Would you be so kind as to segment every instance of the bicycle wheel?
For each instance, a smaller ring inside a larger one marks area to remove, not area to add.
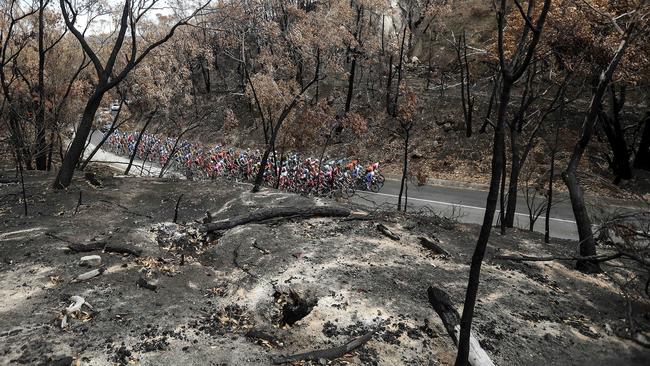
[[[341,188],[341,192],[343,197],[346,198],[351,198],[355,193],[355,188],[350,184],[344,184]]]

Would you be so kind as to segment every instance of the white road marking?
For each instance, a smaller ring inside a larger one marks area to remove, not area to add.
[[[434,204],[465,208],[470,209],[486,211],[484,207],[471,206],[467,205],[446,202],[417,198],[410,197],[407,199],[411,200],[420,201]],[[368,192],[364,191],[363,194],[371,194],[390,197],[396,198],[399,196],[390,194],[382,193]],[[551,221],[557,221],[559,222],[575,224],[577,222],[570,220],[555,218],[550,218]],[[515,213],[515,215],[520,216],[529,217],[529,214]],[[545,216],[540,216],[539,219],[545,220]],[[495,210],[498,212],[500,210]]]

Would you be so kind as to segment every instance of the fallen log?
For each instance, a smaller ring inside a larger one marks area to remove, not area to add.
[[[98,276],[105,272],[105,268],[99,268],[84,273],[79,275],[75,278],[75,282],[78,282],[87,280]]]
[[[348,208],[324,206],[314,206],[305,208],[291,207],[281,207],[263,208],[247,214],[228,219],[210,223],[203,224],[200,228],[200,232],[208,232],[226,230],[242,225],[253,223],[258,223],[274,219],[283,218],[283,219],[296,218],[306,219],[314,217],[348,217],[351,212]]]
[[[420,243],[423,247],[427,249],[432,251],[435,255],[450,256],[449,252],[433,241],[425,237],[419,237]]]
[[[330,360],[338,358],[368,342],[374,334],[374,330],[362,336],[352,340],[341,346],[331,348],[322,350],[318,350],[286,356],[281,356],[273,359],[273,364],[280,364],[304,360],[318,361],[322,359]]]
[[[79,253],[80,252],[86,252],[99,251],[103,250],[106,245],[106,242],[102,241],[98,241],[96,242],[92,242],[87,244],[71,243],[67,246],[71,251]]]
[[[142,249],[135,247],[127,245],[113,244],[107,244],[104,249],[105,252],[108,252],[122,254],[127,254],[132,255],[137,257],[142,255]]]
[[[79,253],[80,252],[84,252],[101,251],[122,254],[127,254],[136,256],[140,256],[142,254],[142,250],[133,246],[117,244],[110,244],[103,241],[99,241],[86,244],[72,243],[67,246],[71,251]]]
[[[384,225],[380,223],[378,224],[377,225],[377,229],[383,234],[393,240],[398,241],[400,240],[400,237],[394,233]]]
[[[492,259],[497,260],[508,260],[518,262],[524,262],[528,261],[532,262],[549,261],[553,261],[558,260],[562,261],[585,260],[596,262],[603,262],[619,258],[625,255],[622,251],[606,255],[582,256],[539,256],[539,257],[524,255],[515,255],[511,256],[507,255],[498,255],[493,257]]]
[[[441,319],[445,328],[455,344],[458,345],[458,341],[460,332],[460,316],[458,312],[454,307],[448,294],[443,290],[433,286],[430,286],[427,291],[429,301]],[[470,365],[475,366],[494,366],[494,364],[472,333],[470,336],[470,350],[468,360]]]

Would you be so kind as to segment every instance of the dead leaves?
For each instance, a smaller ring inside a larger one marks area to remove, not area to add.
[[[57,285],[64,282],[63,278],[60,276],[56,275],[53,275],[49,276],[50,283],[51,283],[56,286]]]
[[[172,277],[179,273],[179,269],[177,265],[171,264],[170,265],[169,261],[162,258],[146,257],[140,257],[135,259],[135,263],[140,266],[144,269],[149,273],[158,272],[167,276]]]

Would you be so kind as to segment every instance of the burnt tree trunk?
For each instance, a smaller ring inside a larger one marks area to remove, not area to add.
[[[357,64],[357,51],[356,47],[354,48],[348,48],[348,53],[350,53],[352,57],[348,82],[348,87],[345,106],[345,113],[347,114],[350,110],[353,97],[354,93],[354,88],[355,76]],[[363,6],[357,6],[356,9],[357,16],[356,17],[356,22],[354,34],[355,39],[357,43],[361,44],[361,28],[360,30],[361,19],[363,15]]]
[[[552,0],[545,0],[534,27],[532,36],[527,45],[525,54],[521,60],[506,60],[504,49],[504,31],[506,15],[506,0],[501,0],[497,15],[498,44],[499,62],[503,80],[500,94],[497,118],[494,130],[494,140],[493,145],[490,184],[483,221],[471,262],[468,283],[460,325],[460,332],[457,357],[455,362],[455,366],[467,366],[470,350],[471,328],[479,285],[482,262],[485,254],[492,227],[499,194],[500,180],[504,163],[504,128],[507,110],[513,84],[521,77],[528,67],[534,55]],[[523,46],[527,40],[525,28],[524,35],[520,42]],[[529,14],[532,14],[533,6],[532,1],[529,5]],[[528,27],[533,27],[532,23]]]
[[[90,132],[89,135],[88,139],[86,141],[81,155],[82,159],[79,162],[78,168],[81,164],[84,156],[85,156],[86,151],[90,145],[92,141],[92,137],[97,130],[98,129],[93,127]]]
[[[466,126],[466,137],[471,137],[472,133],[472,125],[473,99],[471,95],[470,82],[470,71],[467,56],[467,48],[465,32],[464,29],[461,38],[459,38],[456,49],[460,71],[461,85],[461,99],[463,111],[463,114]]]
[[[47,165],[46,170],[50,172],[52,168],[54,148],[56,137],[55,130],[53,127],[50,132],[50,136],[49,140],[47,158]]]
[[[189,20],[208,5],[206,4],[198,8],[189,16],[175,23],[166,34],[137,53],[137,23],[142,18],[133,11],[131,1],[125,1],[121,12],[112,47],[104,64],[100,59],[86,38],[85,32],[76,28],[75,23],[77,13],[72,2],[61,0],[59,2],[62,17],[67,27],[77,40],[94,66],[97,79],[94,89],[86,104],[74,138],[67,152],[60,169],[54,181],[53,187],[59,189],[65,188],[70,185],[75,169],[82,157],[85,143],[89,136],[92,126],[95,114],[105,93],[115,87],[128,76],[130,72],[156,48],[171,39],[178,28],[188,24]],[[122,50],[127,32],[129,28],[131,35],[131,56],[126,58],[126,64],[119,70],[115,69],[116,62]],[[147,8],[144,12],[151,9]]]
[[[23,200],[24,215],[27,216],[28,214],[28,209],[26,197],[26,193],[24,181],[23,167],[22,162],[20,159],[20,155],[16,154],[15,157],[16,161],[16,165],[17,175],[19,176],[21,185],[22,200]]]
[[[47,147],[45,133],[45,83],[44,79],[45,59],[44,32],[45,32],[44,17],[45,7],[44,0],[39,0],[38,23],[38,101],[35,122],[35,152],[34,157],[37,170],[47,170]]]
[[[591,220],[584,202],[584,195],[577,178],[577,168],[583,154],[594,132],[594,126],[598,116],[603,96],[611,80],[612,76],[620,61],[629,43],[630,32],[629,29],[624,38],[621,42],[613,58],[605,70],[601,73],[598,84],[594,91],[587,114],[584,119],[579,138],[575,145],[568,165],[566,169],[562,174],[563,179],[568,189],[574,215],[579,235],[579,252],[581,257],[587,257],[596,255],[596,242],[593,236]],[[592,273],[601,272],[598,262],[586,260],[577,260],[577,269],[585,272]]]
[[[244,215],[234,217],[220,221],[207,223],[200,227],[200,231],[204,232],[208,232],[226,230],[242,225],[252,223],[265,222],[269,220],[295,218],[330,217],[347,217],[352,213],[348,208],[331,206],[314,206],[312,207],[281,207],[263,208]]]
[[[505,219],[506,208],[505,203],[507,196],[505,192],[506,181],[507,169],[507,163],[506,150],[504,145],[502,152],[502,165],[500,186],[499,199],[499,206],[500,204],[499,213],[499,220],[500,232],[503,236],[506,232]]]
[[[270,120],[270,113],[268,123],[264,123],[265,133],[266,148],[261,161],[260,167],[258,171],[251,191],[254,193],[259,192],[262,185],[267,163],[272,150],[274,150],[275,142],[278,134],[285,120],[296,105],[302,96],[320,77],[320,58],[317,58],[315,67],[314,78],[306,85],[300,91],[293,99],[290,104],[285,106],[282,111],[275,124]],[[249,82],[253,91],[254,95],[256,95],[254,86],[249,77]],[[261,112],[263,117],[263,113],[259,103],[255,97]],[[270,133],[266,131],[267,127]]]
[[[628,180],[632,178],[632,170],[630,164],[630,159],[629,152],[623,129],[621,125],[620,114],[625,102],[625,90],[623,87],[617,97],[615,87],[610,85],[608,89],[611,99],[610,104],[610,111],[609,115],[601,109],[599,115],[606,136],[612,152],[612,157],[610,161],[610,165],[615,176],[614,184],[619,184],[621,180]]]
[[[164,175],[169,166],[170,162],[174,157],[176,153],[178,148],[178,144],[183,136],[184,135],[188,132],[196,128],[198,128],[198,124],[194,126],[189,128],[182,131],[176,139],[173,146],[171,151],[168,155],[167,159],[161,168],[158,178],[162,178]]]
[[[283,139],[281,143],[280,152],[280,162],[279,166],[275,167],[277,168],[277,179],[274,186],[275,189],[279,189],[280,183],[280,179],[282,166],[285,159],[284,155],[285,149],[285,139]]]
[[[400,49],[399,61],[397,71],[397,88],[392,109],[392,114],[394,118],[397,114],[398,108],[398,99],[400,92],[400,86],[402,78],[403,55],[404,51],[404,45],[407,27],[405,25],[404,28],[401,42]]]
[[[129,160],[129,162],[125,170],[124,175],[128,175],[138,150],[138,148],[144,134],[150,123],[153,119],[155,112],[154,110],[147,119],[144,125],[139,134],[135,144],[134,149]]]
[[[550,164],[549,178],[547,194],[546,210],[545,225],[545,233],[544,240],[546,244],[550,243],[550,222],[551,210],[553,202],[553,186],[555,174],[555,161],[558,147],[559,133],[559,128],[560,124],[556,120],[555,127],[555,132],[554,143],[553,147],[551,151]],[[563,105],[564,107],[564,95],[562,95],[561,104],[560,115],[563,116],[564,110]]]
[[[255,179],[253,188],[251,192],[257,192],[260,190],[263,180],[267,164],[268,164],[268,159],[270,155],[272,145],[267,145],[265,151],[261,160],[260,166]],[[271,140],[275,140],[275,136],[273,135]]]
[[[510,131],[511,157],[511,170],[508,185],[507,204],[505,214],[503,218],[504,220],[502,226],[506,228],[512,228],[514,225],[514,219],[516,211],[518,188],[518,184],[521,167],[523,163],[520,158],[519,149],[517,142],[519,135],[516,128],[511,128]]]
[[[64,188],[70,185],[75,169],[80,160],[87,140],[91,131],[95,114],[99,107],[105,91],[100,90],[96,90],[94,94],[89,99],[83,112],[81,121],[78,127],[73,140],[64,158],[54,183],[54,188]]]
[[[460,326],[460,317],[451,300],[450,296],[443,290],[434,286],[430,286],[427,291],[429,302],[441,319],[444,326],[455,345],[459,343],[458,334]],[[494,364],[485,351],[481,348],[480,344],[473,335],[470,335],[470,347],[468,360],[471,366],[494,366]]]
[[[479,130],[479,133],[485,133],[487,129],[488,124],[490,124],[491,120],[492,112],[495,100],[498,93],[498,88],[500,79],[498,75],[493,77],[493,87],[491,92],[487,110],[486,115],[484,118],[483,123]]]
[[[393,56],[392,53],[389,57],[389,63],[387,76],[386,91],[386,113],[391,114],[390,100],[391,92],[391,88],[393,73],[392,68],[393,70]]]
[[[383,55],[385,52],[385,15],[382,14],[382,18],[381,37],[381,54]]]
[[[110,127],[108,131],[104,135],[100,141],[91,152],[89,155],[81,165],[79,170],[84,170],[96,153],[100,150],[103,145],[108,139],[113,132],[120,126],[115,124],[118,120],[123,106],[124,101],[125,100],[121,99],[118,111],[113,119]]]
[[[634,163],[634,168],[641,169],[650,171],[650,112],[646,112],[646,113],[642,122],[643,126],[643,131],[639,146],[636,153]]]
[[[408,150],[410,135],[410,128],[404,128],[404,148],[402,176],[401,178],[400,189],[398,199],[398,206],[397,204],[398,211],[401,211],[402,205],[401,206],[402,201],[402,197],[404,193],[405,189],[407,176],[408,172]],[[404,207],[404,211],[406,211],[406,201]]]
[[[512,83],[508,78],[503,83],[500,95],[499,102],[497,122],[494,129],[494,141],[492,154],[491,177],[485,212],[480,232],[472,258],[468,283],[461,321],[460,320],[461,327],[459,343],[459,349],[456,362],[456,365],[461,366],[466,365],[468,361],[471,326],[479,284],[481,268],[492,226],[496,209],[499,193],[500,182],[504,161],[504,126],[506,115],[507,106],[509,101]]]
[[[353,97],[354,82],[356,69],[356,56],[353,56],[351,63],[351,65],[348,83],[348,87],[346,99],[345,109],[345,113],[348,113],[350,110]]]
[[[632,170],[630,164],[628,147],[624,137],[620,122],[612,119],[608,121],[608,117],[602,115],[603,128],[612,152],[612,157],[610,163],[612,171],[615,175],[614,184],[618,185],[623,180],[628,180],[632,178]]]
[[[509,228],[513,228],[516,211],[518,192],[518,186],[520,174],[529,152],[533,145],[536,133],[543,119],[542,117],[535,128],[532,132],[527,144],[521,152],[519,141],[522,134],[526,117],[526,112],[530,107],[536,98],[533,85],[535,77],[537,73],[535,63],[533,63],[530,70],[527,73],[527,77],[524,89],[521,98],[520,105],[510,126],[511,169],[508,188],[507,206],[502,227]]]

